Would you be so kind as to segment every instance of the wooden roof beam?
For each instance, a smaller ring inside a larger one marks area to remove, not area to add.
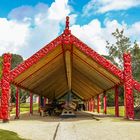
[[[71,85],[72,77],[72,65],[71,56],[71,52],[68,50],[66,50],[65,53],[65,62],[66,72],[67,82],[69,90],[71,90],[71,87],[72,83]]]

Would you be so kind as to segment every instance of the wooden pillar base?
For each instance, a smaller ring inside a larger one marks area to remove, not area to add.
[[[19,119],[20,117],[19,116],[17,117],[16,115],[14,119]]]
[[[9,119],[5,119],[1,121],[4,123],[9,123]]]

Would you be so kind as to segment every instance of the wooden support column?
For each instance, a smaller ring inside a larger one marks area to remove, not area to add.
[[[38,113],[40,113],[41,101],[40,96],[38,96]]]
[[[71,82],[72,74],[71,61],[71,52],[68,50],[66,50],[65,53],[65,60],[66,70],[67,82],[69,90],[70,92],[71,90]]]
[[[89,105],[89,110],[91,113],[91,99],[88,101]]]
[[[104,92],[103,95],[104,107],[104,114],[107,114],[107,101],[106,92]]]
[[[46,104],[46,97],[44,97],[44,108]]]
[[[19,89],[20,88],[16,87],[16,114],[15,119],[19,119],[20,113],[20,96],[19,93],[20,95]]]
[[[90,100],[88,100],[88,111],[90,111]]]
[[[116,84],[115,89],[115,116],[118,117],[119,117],[119,95],[118,86]]]
[[[92,97],[90,101],[91,107],[91,112],[93,112],[93,101]]]
[[[44,105],[44,100],[43,96],[40,96],[40,106],[43,107]]]
[[[10,54],[4,54],[3,57],[3,62],[2,73],[1,88],[1,111],[0,116],[1,114],[0,118],[4,121],[2,122],[8,122],[10,118],[10,107],[9,109],[10,105],[9,107],[10,101],[10,91],[11,93],[10,87],[11,77],[10,73],[11,67],[11,61],[12,55]]]
[[[88,101],[86,101],[86,111],[88,111]]]
[[[33,95],[34,94],[30,93],[30,113],[32,116],[33,112]]]
[[[97,112],[100,113],[100,95],[98,93],[97,98]]]
[[[125,100],[124,98],[125,102],[125,108],[126,118],[131,119],[133,120],[134,118],[134,104],[133,89],[133,78],[132,74],[131,59],[131,55],[128,53],[124,53],[123,57],[124,59],[124,94]]]
[[[95,110],[95,99],[93,97],[93,113]]]

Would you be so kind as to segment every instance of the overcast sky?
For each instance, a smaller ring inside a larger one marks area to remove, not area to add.
[[[1,0],[0,7],[0,55],[6,52],[21,54],[25,58],[27,58],[62,33],[65,26],[65,18],[68,14],[70,17],[70,24],[72,33],[96,51],[101,54],[107,54],[107,51],[105,47],[106,43],[106,39],[113,43],[114,39],[112,38],[111,33],[114,32],[116,28],[125,29],[125,35],[131,38],[132,42],[136,40],[140,43],[140,0],[54,0],[56,1],[48,0]]]

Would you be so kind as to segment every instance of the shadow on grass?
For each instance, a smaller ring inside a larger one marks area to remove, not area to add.
[[[0,129],[0,140],[28,140],[26,139],[20,138],[17,133],[11,131],[5,130]]]

